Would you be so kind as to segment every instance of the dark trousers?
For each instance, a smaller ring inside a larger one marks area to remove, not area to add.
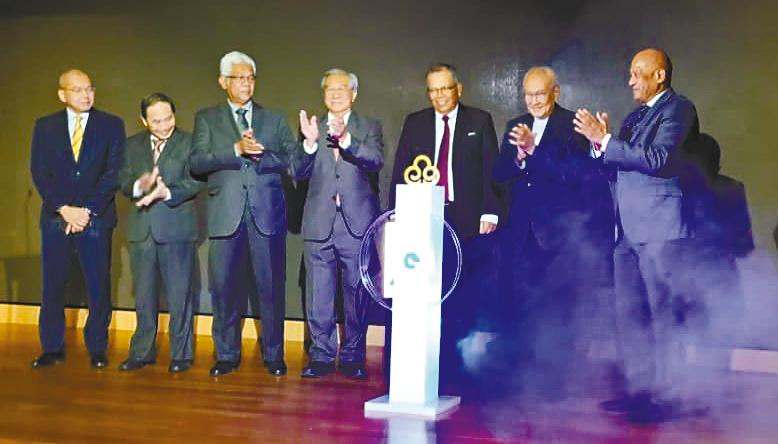
[[[340,269],[343,291],[343,304],[345,327],[340,353],[340,362],[363,362],[365,358],[368,302],[370,297],[359,291],[360,277],[358,267],[358,258],[361,240],[350,232],[341,212],[337,212],[330,237],[324,241],[305,241],[306,288],[306,314],[312,342],[309,352],[312,361],[334,362],[338,350],[335,305],[337,278]]]
[[[99,223],[91,222],[83,232],[65,235],[65,223],[61,220],[46,221],[41,228],[42,241],[43,291],[39,320],[39,332],[41,344],[44,352],[55,352],[64,350],[64,330],[65,326],[64,305],[64,295],[65,285],[70,266],[71,252],[75,249],[85,280],[88,296],[89,313],[84,330],[84,337],[87,348],[91,353],[102,353],[106,348],[112,309],[110,293],[110,270],[112,227],[102,227]]]
[[[661,242],[634,243],[624,237],[616,246],[614,254],[615,295],[613,300],[627,392],[649,391],[660,397],[674,397],[682,386],[685,372],[684,327],[680,321],[693,295],[689,293],[693,280],[693,256],[689,251],[689,239],[679,239]]]
[[[261,342],[264,361],[269,362],[283,360],[284,323],[285,313],[286,245],[286,232],[270,236],[263,235],[258,230],[249,212],[246,211],[235,233],[228,237],[210,238],[209,257],[209,278],[214,314],[213,335],[218,361],[240,361],[242,317],[246,309],[248,298],[244,282],[251,282],[255,284],[258,295],[262,327]]]
[[[158,243],[153,240],[152,236],[148,236],[143,242],[130,242],[129,246],[137,317],[137,326],[131,341],[129,357],[137,360],[154,361],[156,357],[155,339],[157,331],[159,302],[157,284],[158,272],[164,286],[170,314],[169,335],[172,360],[193,360],[193,304],[192,281],[194,265],[195,243],[191,242]]]

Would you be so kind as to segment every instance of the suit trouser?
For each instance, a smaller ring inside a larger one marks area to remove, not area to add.
[[[110,293],[110,270],[112,227],[103,227],[91,221],[83,232],[67,235],[64,231],[65,226],[62,220],[46,221],[41,228],[42,237],[43,290],[39,321],[39,334],[44,353],[64,350],[64,331],[65,327],[64,304],[64,294],[67,277],[69,271],[71,254],[74,248],[86,282],[89,312],[84,330],[84,337],[87,348],[91,353],[100,353],[105,351],[112,308]]]
[[[613,302],[616,313],[616,321],[628,393],[647,391],[661,397],[674,397],[684,384],[685,366],[684,340],[686,333],[683,321],[683,310],[694,295],[689,294],[693,277],[693,255],[689,254],[689,239],[680,239],[643,243],[634,243],[623,237],[616,246],[614,253],[615,296]]]
[[[259,298],[259,306],[262,323],[261,341],[264,361],[269,362],[283,360],[284,323],[285,313],[286,245],[286,231],[269,237],[260,233],[247,208],[235,233],[227,237],[210,237],[209,258],[209,278],[214,314],[213,335],[218,361],[240,361],[242,316],[246,310],[248,296],[243,282],[253,278]]]
[[[344,336],[340,351],[340,362],[363,362],[365,358],[367,322],[367,312],[369,297],[363,292],[358,291],[360,280],[358,261],[361,239],[355,236],[349,231],[342,212],[337,211],[331,234],[325,241],[305,241],[306,289],[306,314],[312,342],[309,352],[312,361],[334,362],[338,350],[335,305],[337,274],[340,269],[343,289],[343,305],[345,325]]]
[[[193,360],[193,305],[192,280],[194,265],[195,243],[189,242],[156,243],[150,234],[145,240],[138,242],[129,242],[129,246],[137,317],[137,326],[131,341],[129,356],[133,359],[150,362],[156,359],[155,341],[158,323],[158,308],[159,304],[157,282],[157,272],[161,278],[168,301],[170,316],[169,333],[171,360]]]

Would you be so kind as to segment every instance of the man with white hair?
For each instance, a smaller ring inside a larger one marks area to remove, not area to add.
[[[286,373],[283,348],[284,334],[286,260],[286,205],[283,193],[282,176],[289,164],[290,157],[298,146],[283,115],[265,108],[253,101],[256,78],[256,64],[252,58],[234,50],[221,58],[218,83],[228,96],[226,102],[199,111],[195,117],[191,171],[207,176],[208,199],[209,277],[214,313],[213,334],[217,361],[209,373],[216,378],[234,371],[240,363],[241,337],[241,318],[247,303],[245,283],[254,281],[259,298],[259,307],[262,320],[262,351],[265,366],[271,375],[280,376]]]
[[[340,349],[340,373],[355,380],[367,378],[364,366],[366,343],[368,296],[358,291],[360,278],[358,264],[361,240],[368,226],[379,213],[380,205],[375,178],[384,163],[382,126],[379,122],[351,111],[358,92],[358,79],[356,75],[340,69],[331,69],[325,72],[321,82],[324,103],[328,111],[319,121],[315,115],[309,119],[305,111],[300,112],[301,130],[304,136],[302,160],[296,166],[296,178],[310,180],[303,216],[302,233],[305,242],[306,288],[306,314],[312,340],[309,364],[302,371],[302,377],[317,378],[333,372],[338,351],[335,310],[335,297],[339,269],[341,273],[345,327]]]

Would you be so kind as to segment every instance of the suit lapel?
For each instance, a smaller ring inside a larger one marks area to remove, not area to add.
[[[422,142],[421,146],[416,147],[417,151],[417,154],[424,154],[428,156],[434,164],[435,160],[435,153],[437,149],[436,142],[436,136],[435,132],[436,124],[436,115],[433,108],[428,108],[429,111],[425,117],[427,124],[423,126],[423,132],[421,139]]]
[[[55,145],[55,150],[61,150],[61,156],[70,167],[75,166],[75,160],[73,156],[69,130],[68,127],[68,117],[67,113],[64,109],[59,117],[56,121],[59,128],[56,129],[56,133],[59,133],[61,138],[61,142]],[[56,152],[51,154],[57,154]]]
[[[158,165],[161,169],[162,164],[170,157],[175,155],[175,147],[177,143],[178,137],[178,131],[176,128],[166,143],[162,151],[158,160]],[[147,152],[152,165],[153,165],[153,149],[151,146],[150,134],[147,140],[149,146]]]
[[[232,110],[229,104],[225,103],[221,105],[222,111],[222,124],[225,128],[229,128],[233,134],[236,140],[241,137],[235,120],[232,115]],[[256,113],[252,113],[254,117]]]
[[[254,133],[256,138],[260,134],[263,122],[262,107],[258,104],[252,101],[252,118],[251,127]]]
[[[646,127],[649,123],[653,121],[655,117],[667,104],[675,94],[672,89],[668,89],[658,101],[652,106],[648,110],[643,118],[638,122],[633,130],[630,138],[630,142],[634,142],[641,133],[642,135],[642,128]]]
[[[89,116],[84,131],[83,139],[77,163],[80,165],[84,165],[92,159],[97,137],[97,128],[99,125],[99,116],[97,110],[93,109],[89,112]],[[71,149],[71,158],[72,154],[72,146]]]

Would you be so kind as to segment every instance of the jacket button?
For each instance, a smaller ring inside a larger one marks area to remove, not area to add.
[[[340,178],[340,174],[336,174],[335,176],[338,180]]]
[[[244,190],[247,189],[247,185],[243,184],[242,186]]]
[[[76,176],[80,176],[80,171],[76,171]]]
[[[527,187],[531,187],[533,185],[531,183],[527,183]]]

